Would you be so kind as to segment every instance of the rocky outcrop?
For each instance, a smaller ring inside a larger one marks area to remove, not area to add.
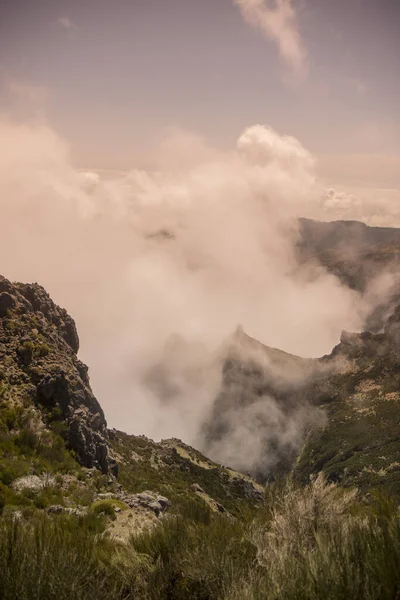
[[[59,419],[66,425],[65,439],[70,449],[74,450],[79,461],[84,466],[90,468],[94,467],[105,473],[110,471],[116,475],[117,465],[110,453],[107,434],[107,425],[102,408],[94,396],[90,387],[87,368],[77,357],[79,346],[79,339],[74,321],[65,310],[54,303],[44,288],[37,284],[12,283],[0,275],[0,366],[3,382],[12,386],[13,402],[17,402],[28,396],[40,410],[45,428],[52,421]]]

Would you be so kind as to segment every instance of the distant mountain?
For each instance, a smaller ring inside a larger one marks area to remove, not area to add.
[[[361,222],[349,221],[320,222],[307,219],[300,219],[299,239],[297,246],[298,257],[301,265],[320,265],[330,273],[339,278],[344,285],[361,293],[369,291],[383,275],[386,280],[384,294],[381,290],[381,285],[376,286],[374,308],[368,318],[366,328],[373,332],[379,332],[382,328],[385,321],[400,301],[400,229],[384,227],[370,227]]]
[[[331,251],[344,253],[357,252],[362,252],[366,250],[373,250],[377,246],[388,246],[400,244],[400,228],[382,227],[371,227],[362,222],[356,221],[341,221],[325,222],[303,218],[299,219],[300,229],[300,240],[299,245],[305,254],[313,255]]]

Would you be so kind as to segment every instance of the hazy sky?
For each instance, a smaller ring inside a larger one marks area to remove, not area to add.
[[[152,150],[168,128],[177,127],[201,134],[212,146],[230,148],[246,126],[266,123],[282,133],[295,136],[312,152],[318,156],[322,173],[335,182],[394,187],[400,186],[400,123],[399,118],[400,78],[400,0],[241,0],[16,0],[0,0],[0,107],[18,114],[45,118],[71,145],[75,165],[84,168],[123,169],[133,166],[152,166]]]

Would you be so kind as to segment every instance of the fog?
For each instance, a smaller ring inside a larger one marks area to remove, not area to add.
[[[220,387],[223,344],[241,323],[245,332],[267,345],[303,356],[315,357],[329,352],[338,341],[342,329],[360,330],[372,301],[342,286],[338,279],[319,268],[298,267],[293,249],[298,236],[297,217],[323,217],[327,198],[332,206],[336,193],[326,192],[315,174],[315,159],[300,141],[261,124],[250,127],[238,136],[237,146],[226,152],[211,147],[199,135],[175,129],[161,137],[154,155],[154,169],[148,171],[136,169],[105,178],[95,172],[82,172],[71,165],[69,145],[47,124],[15,122],[3,115],[0,124],[1,273],[8,279],[41,283],[57,303],[66,308],[76,321],[81,341],[80,357],[89,365],[92,387],[105,411],[110,426],[157,439],[174,436],[190,443],[198,442],[202,424],[209,415]],[[280,428],[283,436],[297,436],[295,420],[282,425],[282,416],[270,397],[267,406],[272,428]],[[245,424],[237,429],[235,443],[249,434]],[[259,412],[259,405],[248,410]]]

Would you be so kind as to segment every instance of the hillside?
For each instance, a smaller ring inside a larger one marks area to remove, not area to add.
[[[303,359],[258,343],[240,329],[227,341],[223,388],[216,400],[213,419],[204,427],[211,450],[218,439],[228,446],[235,422],[246,422],[246,410],[256,404],[254,431],[249,431],[248,446],[235,448],[236,458],[261,441],[261,459],[254,463],[254,472],[262,481],[276,479],[264,489],[249,476],[215,462],[177,439],[154,441],[107,428],[102,409],[91,391],[87,369],[76,356],[79,344],[75,324],[66,311],[55,305],[41,286],[14,283],[0,279],[0,599],[5,600],[167,600],[252,600],[256,599],[289,600],[296,598],[341,600],[348,597],[391,600],[399,595],[400,525],[396,495],[399,491],[399,423],[400,307],[388,321],[382,335],[343,333],[342,341],[330,355],[317,360]],[[391,498],[376,496],[376,486],[394,493]],[[359,484],[361,491],[341,488]],[[292,471],[294,478],[279,477]]]
[[[383,332],[379,334],[342,332],[341,343],[327,356],[314,360],[300,358],[266,347],[242,332],[233,337],[231,349],[225,362],[223,387],[214,404],[213,414],[205,427],[207,438],[206,449],[212,456],[237,437],[237,433],[247,426],[250,447],[257,448],[250,470],[259,481],[272,480],[292,471],[303,484],[322,470],[329,480],[348,486],[355,485],[362,489],[383,488],[400,498],[400,306],[387,321]],[[240,455],[233,454],[233,464],[240,465]]]
[[[237,513],[244,505],[251,506],[263,500],[263,490],[250,478],[218,465],[178,440],[165,441],[159,444],[145,438],[108,430],[103,410],[91,391],[87,368],[77,357],[79,341],[74,321],[65,310],[55,305],[41,285],[16,283],[0,278],[0,499],[9,511],[21,507],[33,507],[49,510],[88,512],[91,506],[105,494],[139,512],[142,520],[159,514],[172,503],[171,512],[179,511],[179,507],[189,501],[228,515]],[[157,506],[157,499],[168,493],[168,502],[161,500],[161,506]],[[147,497],[136,497],[146,491]]]
[[[295,466],[295,474],[305,481],[322,470],[327,475],[329,480],[339,482],[344,485],[355,485],[364,490],[381,487],[400,498],[400,306],[387,321],[383,333],[374,335],[367,332],[360,334],[351,334],[343,332],[341,342],[330,355],[320,360],[324,363],[340,365],[316,388],[310,398],[312,403],[324,409],[328,417],[327,425],[323,429],[311,431]]]

